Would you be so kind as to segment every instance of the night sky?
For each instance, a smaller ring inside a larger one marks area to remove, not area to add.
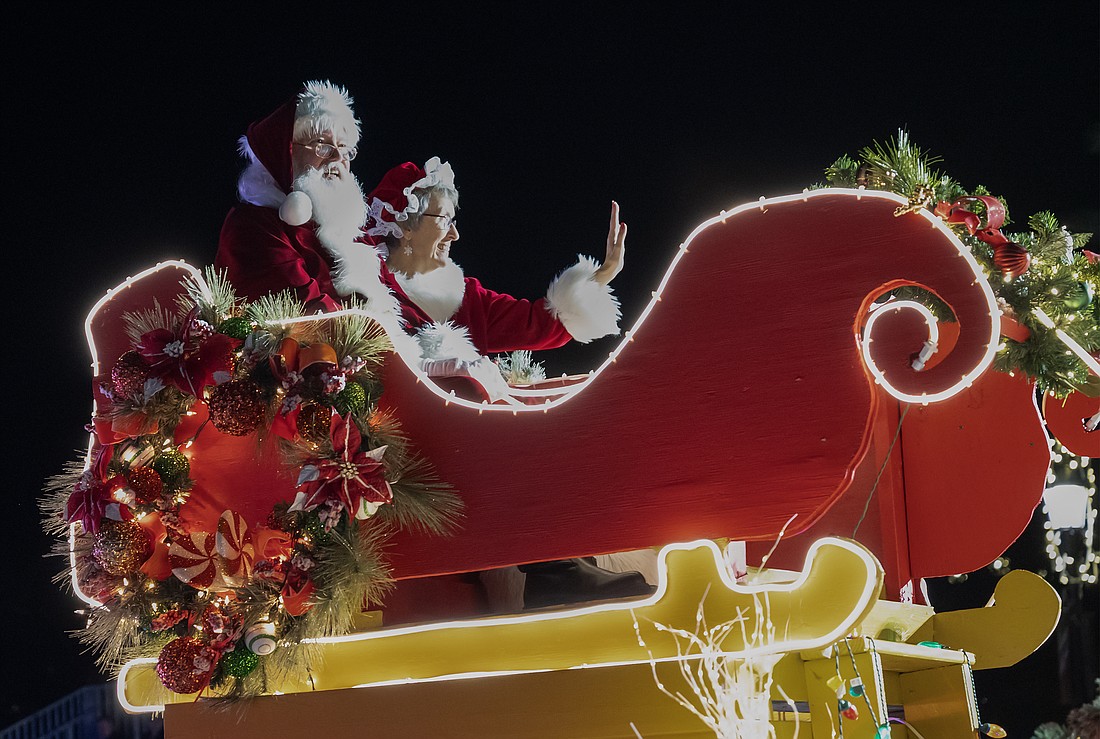
[[[349,88],[365,131],[353,170],[368,190],[390,166],[437,155],[452,163],[461,195],[461,237],[451,256],[490,288],[532,298],[579,252],[602,256],[609,200],[616,199],[630,228],[625,271],[616,280],[627,327],[637,317],[681,240],[704,218],[748,201],[795,192],[822,179],[824,166],[904,127],[920,147],[944,158],[939,166],[967,186],[983,184],[1006,199],[1016,220],[1049,208],[1073,231],[1098,231],[1098,155],[1100,148],[1100,23],[1096,2],[915,5],[880,3],[861,11],[820,3],[815,11],[726,1],[721,11],[679,2],[642,12],[635,3],[599,9],[533,2],[463,8],[422,3],[349,15],[331,4],[163,15],[124,14],[99,8],[90,15],[6,14],[5,217],[12,264],[6,308],[10,354],[5,373],[15,406],[7,414],[10,537],[2,628],[8,655],[0,722],[3,726],[99,677],[91,659],[64,631],[78,627],[77,601],[49,582],[61,562],[42,559],[50,543],[39,529],[36,502],[42,482],[82,447],[91,403],[83,319],[94,301],[129,275],[170,257],[202,266],[212,262],[222,219],[235,202],[236,140],[249,124],[291,97],[306,79],[331,79]],[[1051,694],[1036,695],[1034,680],[1056,680],[1052,647],[1028,665],[979,680],[983,714],[1025,738],[1038,722],[1065,718]],[[545,356],[551,374],[588,370],[609,350],[607,343]],[[956,602],[984,603],[993,585],[976,576]],[[799,301],[799,285],[779,285],[774,301]]]

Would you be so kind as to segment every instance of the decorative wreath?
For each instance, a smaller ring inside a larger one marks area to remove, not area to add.
[[[382,361],[391,344],[377,324],[359,313],[297,323],[304,310],[288,291],[250,303],[239,300],[225,278],[208,270],[205,280],[188,278],[173,310],[159,306],[123,316],[130,347],[105,374],[95,378],[92,451],[48,481],[42,506],[46,530],[60,537],[55,549],[72,563],[57,579],[69,580],[91,605],[79,639],[93,650],[102,669],[114,671],[133,658],[158,657],[157,672],[167,689],[187,694],[211,688],[222,696],[241,697],[263,693],[268,674],[309,669],[308,639],[347,633],[365,602],[380,603],[393,581],[381,547],[396,528],[410,527],[441,534],[454,528],[462,502],[409,447],[395,420],[376,411]],[[258,443],[277,441],[282,462],[296,478],[295,500],[276,503],[263,524],[251,526],[239,512],[225,509],[212,531],[191,530],[181,513],[193,484],[188,448],[211,426],[229,436],[255,435]]]

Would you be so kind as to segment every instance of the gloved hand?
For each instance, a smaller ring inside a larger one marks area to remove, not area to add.
[[[463,360],[455,358],[430,360],[421,360],[420,365],[422,370],[430,377],[467,377],[477,382],[485,391],[492,402],[509,396],[509,387],[495,364],[486,357],[481,357],[475,361]]]

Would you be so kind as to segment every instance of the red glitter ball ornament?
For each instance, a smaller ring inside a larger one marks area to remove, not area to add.
[[[96,566],[88,566],[78,570],[78,588],[81,593],[99,602],[103,603],[113,595],[114,595],[121,585],[121,577],[111,574]]]
[[[222,433],[234,436],[244,436],[255,430],[264,419],[266,405],[261,387],[250,380],[237,380],[218,385],[212,392],[208,401],[211,423]]]
[[[149,378],[149,368],[142,357],[137,351],[131,350],[119,357],[111,371],[111,384],[113,393],[117,396],[129,397],[143,393],[145,381]]]
[[[149,467],[138,467],[129,471],[126,476],[129,488],[133,491],[138,502],[145,504],[151,504],[160,499],[163,491],[163,480],[157,472]]]
[[[157,660],[156,671],[163,685],[173,692],[184,694],[195,693],[205,688],[209,683],[220,656],[217,650],[192,637],[182,637],[169,642],[162,650]]]
[[[95,538],[92,550],[93,558],[102,569],[111,574],[121,576],[128,575],[138,570],[150,556],[153,548],[143,528],[134,520],[123,521],[105,520]]]

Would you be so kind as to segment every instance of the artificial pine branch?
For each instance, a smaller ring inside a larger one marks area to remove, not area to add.
[[[889,189],[899,194],[907,196],[921,186],[935,190],[938,186],[942,186],[942,176],[930,166],[941,161],[939,157],[927,156],[909,140],[908,133],[903,129],[898,129],[896,140],[884,144],[874,141],[872,145],[861,150],[860,155],[868,170],[868,179],[867,186],[877,189]]]
[[[834,163],[825,169],[825,173],[826,179],[830,186],[842,188],[849,188],[857,186],[858,172],[860,165],[858,161],[853,159],[846,155],[841,155]]]
[[[185,278],[181,282],[185,292],[177,298],[177,306],[185,313],[193,307],[199,307],[199,317],[211,324],[216,326],[227,318],[236,315],[237,299],[235,291],[228,279],[226,270],[218,270],[209,265],[204,272],[204,280],[191,275]]]
[[[304,316],[304,308],[290,290],[285,290],[277,293],[273,293],[263,296],[250,304],[245,312],[245,316],[253,320],[260,326],[277,335],[287,333],[282,321],[292,318],[298,318]]]
[[[324,341],[333,347],[339,360],[349,357],[358,358],[374,365],[380,364],[385,352],[392,350],[392,346],[387,335],[378,323],[368,315],[358,314],[347,314],[327,319],[319,323],[319,329]],[[345,302],[345,308],[365,310],[366,304],[353,298]]]
[[[314,558],[324,565],[314,580],[317,587],[314,606],[301,618],[303,638],[312,639],[346,634],[351,630],[355,615],[360,612],[367,601],[379,603],[392,588],[392,575],[382,556],[382,545],[391,533],[388,528],[373,521],[362,522],[345,519],[346,525],[336,528],[321,540],[314,549]]]
[[[448,484],[435,478],[427,461],[419,457],[409,460],[399,471],[400,479],[390,485],[393,496],[393,505],[381,507],[375,515],[383,521],[392,522],[402,529],[444,535],[454,532],[458,527],[465,504]]]
[[[534,360],[530,351],[520,350],[498,357],[497,364],[499,370],[506,381],[512,385],[527,385],[547,379],[544,365]]]
[[[39,498],[38,503],[43,529],[48,535],[62,537],[68,535],[69,525],[66,520],[68,500],[75,486],[82,476],[85,469],[84,453],[78,449],[77,453],[82,455],[81,460],[71,460],[66,462],[61,473],[48,477],[43,487],[44,495]],[[67,555],[67,541],[65,550]]]
[[[143,335],[151,331],[159,329],[172,329],[178,321],[177,317],[167,308],[161,306],[158,300],[154,298],[152,308],[134,312],[128,312],[123,315],[123,322],[127,336],[131,344],[136,345],[140,342]]]

